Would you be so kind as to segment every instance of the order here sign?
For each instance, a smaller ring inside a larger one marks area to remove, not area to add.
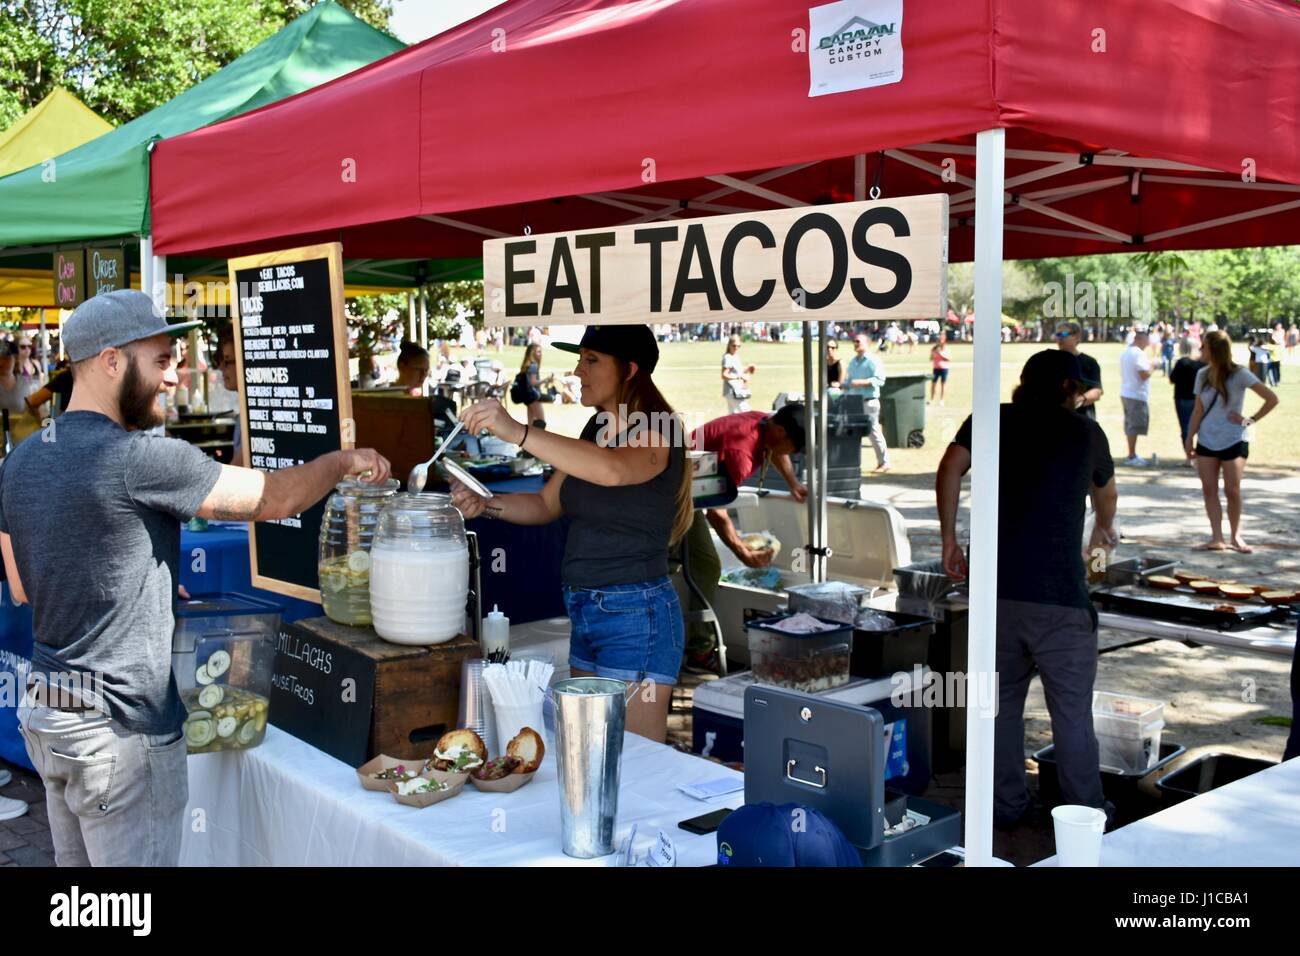
[[[736,321],[800,321],[933,318],[946,314],[947,195],[932,195],[806,207],[493,240],[484,242],[485,321],[488,325],[629,324]]]

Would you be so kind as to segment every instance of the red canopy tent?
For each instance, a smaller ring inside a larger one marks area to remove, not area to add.
[[[903,0],[901,82],[852,92],[810,97],[809,3],[786,0],[515,0],[428,41],[297,97],[158,144],[152,156],[152,208],[156,250],[225,256],[338,239],[349,257],[403,259],[477,255],[483,238],[597,227],[858,198],[942,192],[950,196],[950,259],[975,259],[975,312],[1001,314],[1001,259],[1105,252],[1279,244],[1300,241],[1300,10],[1284,0],[1107,0],[1070,4],[1023,0]],[[1000,327],[975,325],[969,687],[982,686],[995,664]],[[966,811],[968,863],[981,865],[991,857],[992,708],[980,701],[969,709]],[[809,522],[813,547],[826,540],[824,495],[809,489],[822,508]]]
[[[340,238],[350,258],[475,256],[483,237],[576,228],[853,198],[855,154],[869,154],[864,172],[887,196],[944,191],[952,196],[951,259],[972,258],[974,132],[1007,128],[1007,258],[1150,249],[1264,245],[1295,241],[1300,229],[1300,10],[1281,0],[1104,0],[1086,5],[997,0],[988,3],[906,2],[902,27],[906,67],[898,84],[833,95],[809,97],[808,4],[782,0],[515,0],[435,38],[290,100],[160,143],[151,157],[155,247],[159,252],[234,255],[272,246]],[[347,160],[355,162],[355,181],[342,173]]]

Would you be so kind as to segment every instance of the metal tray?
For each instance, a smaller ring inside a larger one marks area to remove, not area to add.
[[[1235,601],[1221,596],[1200,594],[1189,589],[1163,590],[1128,584],[1103,586],[1092,590],[1092,600],[1105,609],[1139,616],[1229,630],[1245,629],[1287,619],[1289,612],[1286,606],[1270,606],[1254,601]],[[1217,609],[1230,605],[1235,608],[1232,612]]]

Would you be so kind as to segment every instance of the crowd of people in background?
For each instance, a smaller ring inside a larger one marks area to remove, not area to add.
[[[1280,400],[1268,384],[1280,382],[1281,351],[1291,336],[1280,324],[1271,331],[1258,329],[1248,337],[1249,365],[1241,366],[1233,358],[1231,337],[1215,326],[1188,325],[1180,332],[1168,323],[1153,327],[1135,326],[1128,329],[1120,363],[1123,427],[1129,455],[1117,463],[1140,468],[1158,464],[1155,454],[1146,459],[1138,454],[1138,441],[1150,432],[1151,380],[1159,368],[1173,388],[1174,409],[1183,448],[1183,466],[1198,469],[1211,538],[1202,548],[1217,551],[1232,549],[1246,554],[1253,550],[1243,539],[1240,530],[1243,507],[1242,484],[1254,424],[1274,410]],[[1077,409],[1096,416],[1093,407],[1103,393],[1098,363],[1078,349],[1082,329],[1076,322],[1061,323],[1056,332],[1059,348],[1076,356],[1081,362],[1082,390],[1074,399]],[[1252,416],[1245,415],[1244,399],[1252,391],[1264,402]],[[1224,537],[1222,524],[1225,501],[1229,527],[1228,538]]]

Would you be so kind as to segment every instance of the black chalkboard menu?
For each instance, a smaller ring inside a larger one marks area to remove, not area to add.
[[[125,249],[120,246],[88,246],[85,251],[85,258],[87,293],[87,298],[129,288],[129,281]]]
[[[55,304],[61,309],[73,309],[86,299],[85,258],[84,249],[80,247],[56,250],[53,255],[53,272]]]
[[[241,385],[241,423],[244,460],[252,467],[269,471],[296,466],[326,453],[352,445],[353,436],[343,430],[352,417],[347,374],[347,336],[344,314],[341,243],[330,243],[229,260],[238,374]],[[323,501],[297,516],[250,525],[250,556],[253,586],[319,603],[317,560],[319,531],[324,507]]]
[[[324,639],[319,629],[298,622],[282,624],[278,635],[270,701],[271,723],[351,766],[359,766],[370,759],[369,744],[376,675],[376,662],[346,643]]]

